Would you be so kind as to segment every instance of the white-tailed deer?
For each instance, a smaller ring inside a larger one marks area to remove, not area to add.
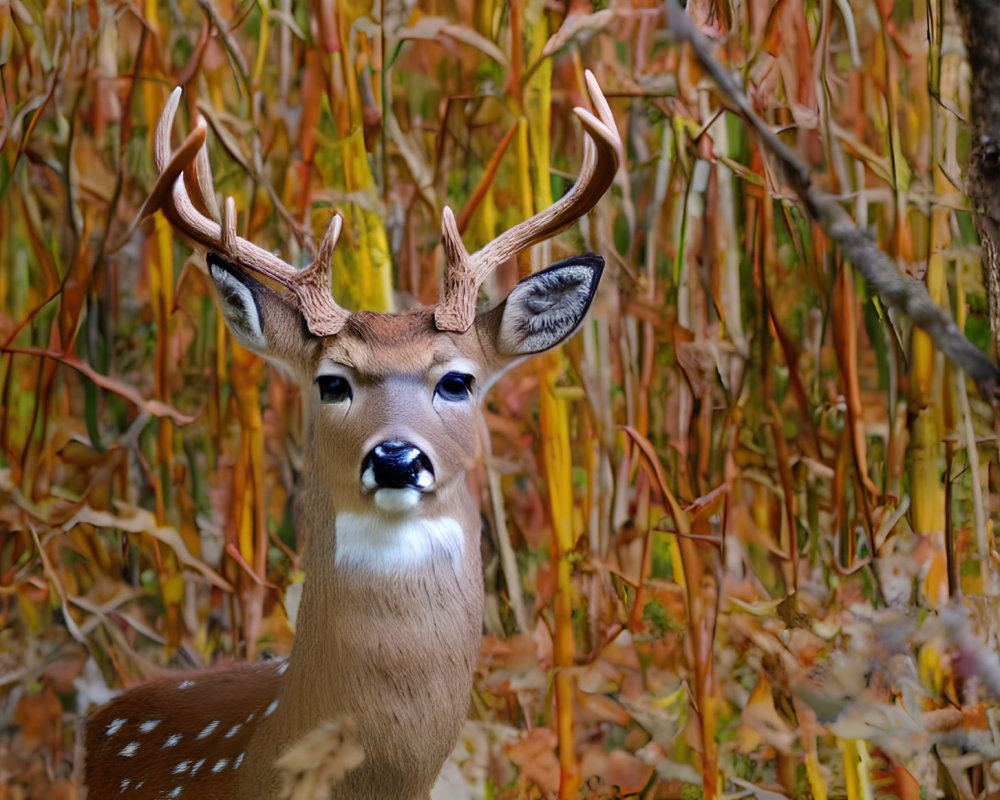
[[[558,345],[578,328],[594,296],[604,261],[593,253],[568,259],[522,280],[499,306],[477,314],[478,290],[494,268],[534,243],[553,235],[590,210],[612,183],[622,145],[609,108],[592,74],[586,76],[594,111],[574,109],[587,134],[581,178],[560,201],[470,255],[464,248],[450,209],[442,214],[447,269],[440,303],[397,314],[345,311],[331,298],[331,258],[341,221],[334,216],[312,265],[300,271],[235,234],[235,204],[228,198],[217,223],[216,210],[201,118],[180,148],[171,152],[170,139],[181,90],[172,93],[156,131],[155,156],[160,173],[149,208],[161,207],[175,227],[203,248],[225,320],[238,342],[285,368],[301,386],[306,446],[295,519],[306,580],[289,660],[179,674],[134,688],[89,716],[86,734],[86,780],[92,798],[264,798],[279,794],[278,756],[330,721],[353,719],[364,760],[331,790],[331,797],[398,799],[426,798],[467,714],[480,640],[483,597],[479,503],[467,487],[466,474],[480,456],[478,403],[493,379],[514,361]]]

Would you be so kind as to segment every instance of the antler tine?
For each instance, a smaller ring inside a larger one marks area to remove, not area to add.
[[[314,292],[321,293],[325,289],[328,295],[332,279],[333,254],[341,233],[343,221],[341,215],[334,213],[322,238],[314,261],[299,273],[298,279],[301,286],[307,286]]]
[[[305,270],[329,270],[332,266],[333,253],[340,236],[342,229],[343,221],[341,216],[335,213],[331,218],[320,244],[315,261]]]
[[[442,297],[435,311],[435,322],[438,330],[466,331],[474,322],[478,289],[498,265],[533,244],[553,236],[590,211],[612,183],[619,164],[623,159],[623,145],[609,106],[593,74],[587,70],[586,81],[594,112],[578,107],[574,109],[586,132],[583,163],[578,179],[569,192],[549,208],[508,230],[470,256],[463,245],[451,208],[445,208],[442,217],[442,229],[446,254],[446,268]]]
[[[167,171],[171,159],[170,136],[176,114],[182,94],[182,89],[178,86],[172,90],[161,114],[156,127],[154,139],[154,160],[158,173],[163,174]]]
[[[197,179],[195,186],[202,205],[208,212],[209,217],[215,219],[220,218],[220,211],[216,197],[214,186],[214,180],[207,147],[203,145],[198,151],[194,162],[195,174]]]
[[[201,213],[189,195],[183,173],[192,171],[192,162],[197,173],[194,185],[204,205],[213,211],[216,207],[207,155],[197,152],[203,149],[207,128],[203,117],[197,117],[194,130],[177,151],[170,151],[170,136],[181,95],[179,86],[171,93],[157,126],[154,142],[154,156],[157,168],[161,174],[154,189],[159,204],[173,226],[203,247],[288,288],[295,294],[310,331],[317,336],[335,335],[342,329],[350,313],[334,302],[330,289],[330,257],[340,229],[339,215],[331,224],[323,240],[323,258],[301,271],[269,252],[237,235],[235,201],[228,197],[223,206],[221,224]],[[166,180],[173,180],[169,193],[163,191]]]
[[[181,89],[177,88],[170,95],[156,127],[154,139],[154,159],[158,172],[157,178],[149,194],[136,217],[120,241],[124,243],[141,222],[161,208],[167,209],[170,205],[170,199],[174,184],[183,173],[190,161],[196,157],[203,147],[206,135],[205,126],[197,126],[188,135],[176,151],[170,152],[170,133],[180,98]]]

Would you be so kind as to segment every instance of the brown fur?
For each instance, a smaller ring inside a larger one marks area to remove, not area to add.
[[[173,678],[155,681],[135,688],[91,714],[87,722],[85,779],[91,800],[124,796],[131,798],[161,798],[180,785],[181,797],[236,798],[234,777],[244,767],[232,768],[241,753],[246,752],[256,720],[262,716],[277,694],[280,681],[277,662],[232,665],[223,670],[180,672]],[[197,739],[212,721],[218,722],[212,732]],[[216,772],[211,770],[225,757],[227,766]],[[143,731],[139,725],[159,721],[151,730]],[[136,746],[130,756],[120,755],[133,742]],[[191,777],[191,771],[201,758],[205,760]],[[173,770],[186,761],[188,766],[180,773]],[[179,735],[177,743],[165,747],[169,739]],[[246,721],[251,712],[255,717],[248,725]],[[227,736],[238,723],[239,729]]]

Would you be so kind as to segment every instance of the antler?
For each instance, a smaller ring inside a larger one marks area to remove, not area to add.
[[[199,116],[193,130],[177,150],[170,151],[171,132],[182,92],[179,86],[171,93],[157,126],[154,143],[154,157],[159,176],[144,210],[151,213],[159,206],[173,226],[203,247],[287,287],[295,294],[310,331],[315,335],[324,336],[339,333],[350,313],[336,304],[331,294],[332,254],[342,228],[342,218],[335,213],[322,239],[316,261],[301,270],[236,234],[236,211],[234,198],[227,198],[222,208],[221,223],[199,211],[199,205],[215,217],[219,217],[205,143],[207,129],[204,119]],[[190,179],[197,203],[190,197],[186,178]]]
[[[581,107],[574,108],[586,131],[583,165],[578,180],[566,195],[549,208],[508,230],[470,256],[461,239],[452,210],[446,206],[441,217],[446,257],[446,268],[442,295],[435,312],[435,325],[440,330],[463,332],[471,326],[475,318],[478,290],[496,267],[533,244],[555,235],[591,209],[610,186],[623,155],[623,145],[609,106],[593,74],[587,70],[586,81],[595,114]]]

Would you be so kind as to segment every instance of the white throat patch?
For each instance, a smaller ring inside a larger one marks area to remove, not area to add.
[[[336,514],[336,544],[335,565],[383,574],[406,570],[421,565],[436,554],[445,556],[457,572],[464,548],[463,529],[455,519],[447,517],[429,519],[420,517],[404,518],[347,512]]]

